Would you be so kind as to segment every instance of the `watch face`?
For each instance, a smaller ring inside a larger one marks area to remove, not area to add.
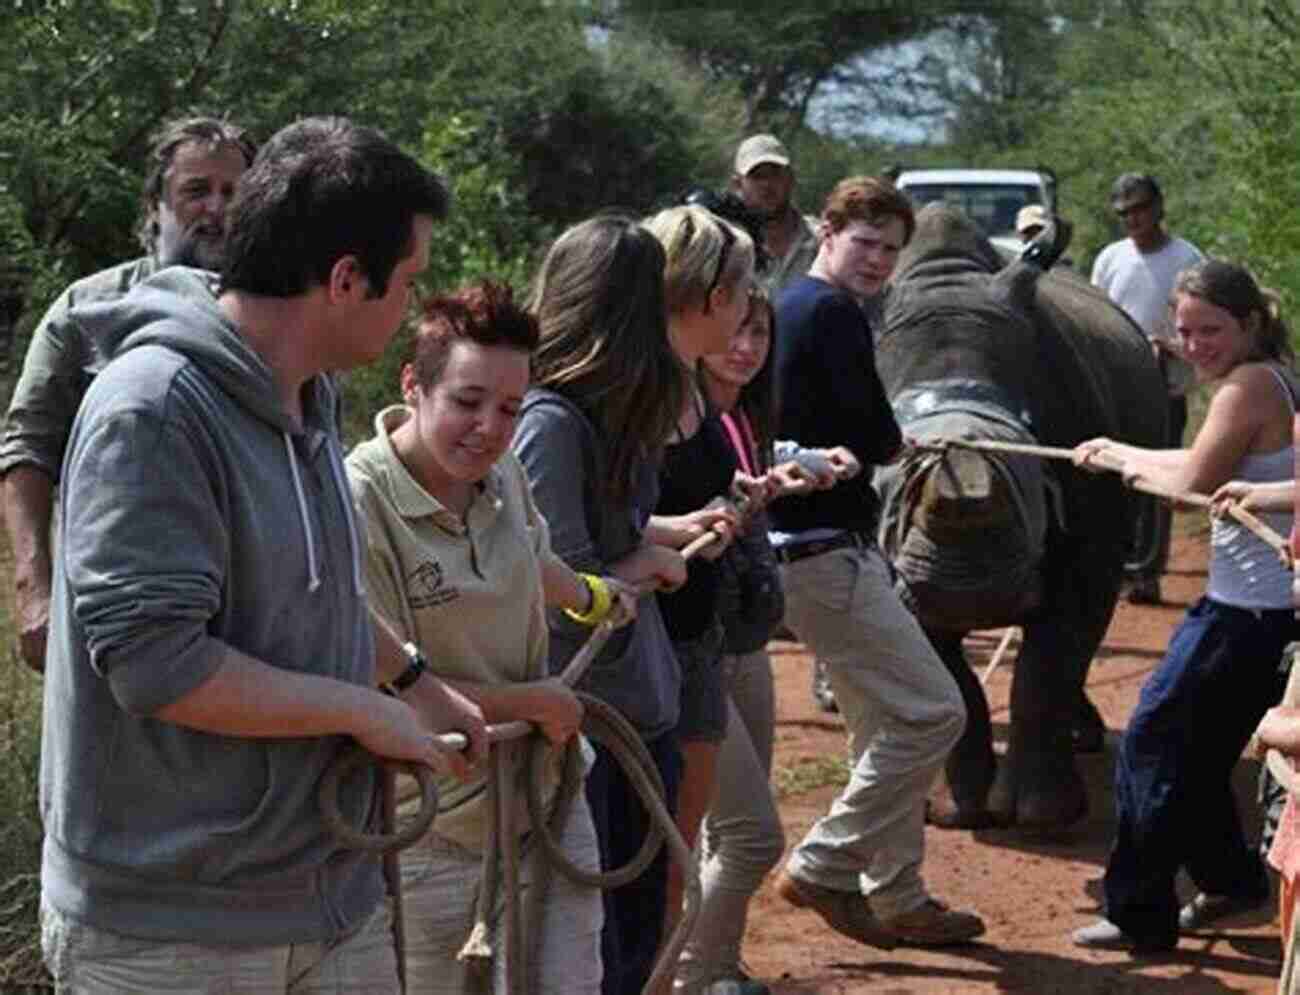
[[[404,690],[412,685],[427,668],[427,661],[423,653],[414,642],[403,643],[402,649],[408,661],[407,668],[396,678],[392,681],[392,685],[398,690]]]

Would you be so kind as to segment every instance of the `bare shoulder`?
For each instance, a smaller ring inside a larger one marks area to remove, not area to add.
[[[1238,365],[1224,380],[1211,402],[1211,411],[1230,417],[1234,422],[1267,430],[1274,427],[1290,432],[1293,410],[1291,399],[1297,395],[1296,376],[1274,364],[1262,362],[1251,362]]]
[[[1289,409],[1291,405],[1287,393],[1294,397],[1297,392],[1297,379],[1294,372],[1274,362],[1244,362],[1232,370],[1224,380],[1223,388],[1234,388],[1229,394],[1240,394],[1244,402],[1259,406],[1262,410],[1270,411],[1280,404]]]

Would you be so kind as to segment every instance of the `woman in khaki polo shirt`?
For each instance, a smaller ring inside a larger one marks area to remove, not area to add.
[[[632,614],[636,598],[615,579],[576,574],[551,551],[546,520],[537,512],[523,468],[507,450],[529,380],[530,356],[538,341],[537,321],[514,303],[508,288],[486,283],[428,302],[400,383],[405,404],[387,408],[375,417],[375,437],[357,446],[346,460],[352,491],[368,533],[367,588],[373,605],[426,653],[431,669],[474,699],[492,724],[524,719],[535,723],[556,748],[578,732],[583,708],[571,690],[548,674],[546,606],[568,609],[575,618],[595,625],[617,600]],[[456,956],[471,930],[487,816],[484,778],[464,784],[445,777],[438,784],[440,812],[429,834],[401,857],[408,991],[458,993],[470,991],[469,970]],[[537,973],[530,991],[597,994],[601,980],[601,894],[554,875],[542,923],[528,923],[529,932],[541,929]],[[579,796],[561,838],[571,860],[592,871],[599,868],[596,837],[585,796]],[[517,801],[516,825],[529,829],[523,795]],[[494,990],[504,981],[502,956],[493,964]],[[523,887],[533,878],[532,859],[524,860]]]

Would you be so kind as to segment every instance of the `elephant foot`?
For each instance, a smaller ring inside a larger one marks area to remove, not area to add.
[[[1089,810],[1083,782],[1072,768],[1051,777],[1034,776],[1036,772],[1004,763],[989,796],[988,808],[995,823],[1041,833],[1055,833],[1068,828],[1084,818]]]
[[[986,808],[969,806],[960,806],[951,800],[929,799],[926,804],[925,821],[929,824],[942,829],[976,829],[989,828],[997,824],[992,815]]]
[[[987,781],[978,793],[963,791],[954,792],[948,773],[944,771],[937,779],[925,803],[925,820],[929,824],[941,829],[974,829],[987,828],[997,824],[984,803],[984,798],[987,793]]]

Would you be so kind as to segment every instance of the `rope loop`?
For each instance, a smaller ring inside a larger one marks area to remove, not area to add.
[[[436,817],[438,806],[438,795],[434,771],[430,767],[417,763],[379,759],[359,745],[354,745],[341,753],[324,775],[318,789],[318,805],[323,822],[344,848],[372,852],[398,851],[410,847],[426,833]],[[342,814],[339,802],[340,786],[345,778],[367,765],[373,765],[384,770],[410,774],[419,783],[421,803],[418,812],[403,829],[391,834],[365,832],[349,824]]]

